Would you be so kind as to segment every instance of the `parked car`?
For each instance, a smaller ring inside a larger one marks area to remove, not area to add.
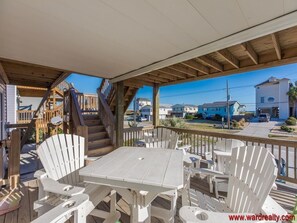
[[[259,118],[258,116],[259,122],[269,122],[270,120],[270,114],[266,113],[263,113],[259,114]]]
[[[137,121],[140,122],[148,121],[148,119],[144,117],[137,117]]]

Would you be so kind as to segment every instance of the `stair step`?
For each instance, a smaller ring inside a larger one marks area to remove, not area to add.
[[[98,132],[92,133],[88,135],[88,140],[91,141],[102,139],[106,138],[107,136],[108,138],[108,135],[106,131],[101,131],[103,132]]]
[[[100,119],[99,116],[100,115],[83,115],[84,120],[91,120]]]
[[[89,139],[88,144],[88,148],[90,149],[99,148],[111,145],[111,140],[109,138],[105,138],[103,139],[102,139],[91,141]]]
[[[114,149],[115,148],[111,145],[107,146],[100,148],[89,149],[88,152],[88,156],[93,157],[91,156],[97,157],[95,156],[100,156],[105,155],[113,151]]]
[[[100,119],[86,119],[88,120],[84,120],[85,125],[90,126],[101,125],[102,124]]]
[[[89,134],[101,132],[106,130],[105,129],[103,125],[96,125],[94,126],[89,126],[88,128],[88,132]]]

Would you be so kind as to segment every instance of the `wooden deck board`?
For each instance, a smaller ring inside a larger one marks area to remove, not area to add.
[[[26,182],[22,184],[21,191],[24,195],[21,202],[21,207],[17,210],[2,216],[0,216],[0,223],[27,223],[35,219],[37,215],[33,210],[33,202],[37,199],[38,193],[38,188],[36,180],[32,180]],[[273,190],[270,195],[284,208],[291,213],[295,204],[296,200],[297,188],[287,188],[284,186],[278,186],[278,190]],[[117,203],[118,210],[120,210],[122,215],[121,222],[129,222],[129,216],[130,212],[128,204],[122,199],[119,199]],[[192,178],[191,184],[191,188],[198,189],[208,194],[209,194],[208,187],[206,180],[195,177],[196,178]],[[162,198],[158,198],[154,200],[154,205],[156,205],[168,209],[170,204],[168,200]],[[87,222],[90,223],[100,223],[104,220],[95,217],[89,216]],[[104,210],[108,210],[108,203],[100,203],[99,208]],[[162,221],[156,218],[152,218],[152,223],[161,223]],[[181,198],[179,198],[177,202],[177,209],[181,208]],[[178,216],[178,211],[176,216],[175,221],[177,223],[181,222]],[[69,223],[73,222],[73,219],[69,219]]]

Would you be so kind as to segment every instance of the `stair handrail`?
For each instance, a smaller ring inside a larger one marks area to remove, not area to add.
[[[105,97],[103,93],[102,94],[99,87],[97,92],[98,94],[98,105],[99,111],[98,113],[101,120],[114,146],[115,142],[115,118],[109,106],[106,101]]]

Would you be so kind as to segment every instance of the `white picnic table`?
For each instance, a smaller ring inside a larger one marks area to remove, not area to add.
[[[83,177],[84,181],[89,183],[112,186],[131,206],[131,222],[150,222],[150,209],[151,203],[156,197],[160,193],[168,191],[182,189],[184,181],[183,158],[183,152],[178,150],[142,148],[138,147],[121,147],[99,159],[93,162],[79,171],[79,174]]]

